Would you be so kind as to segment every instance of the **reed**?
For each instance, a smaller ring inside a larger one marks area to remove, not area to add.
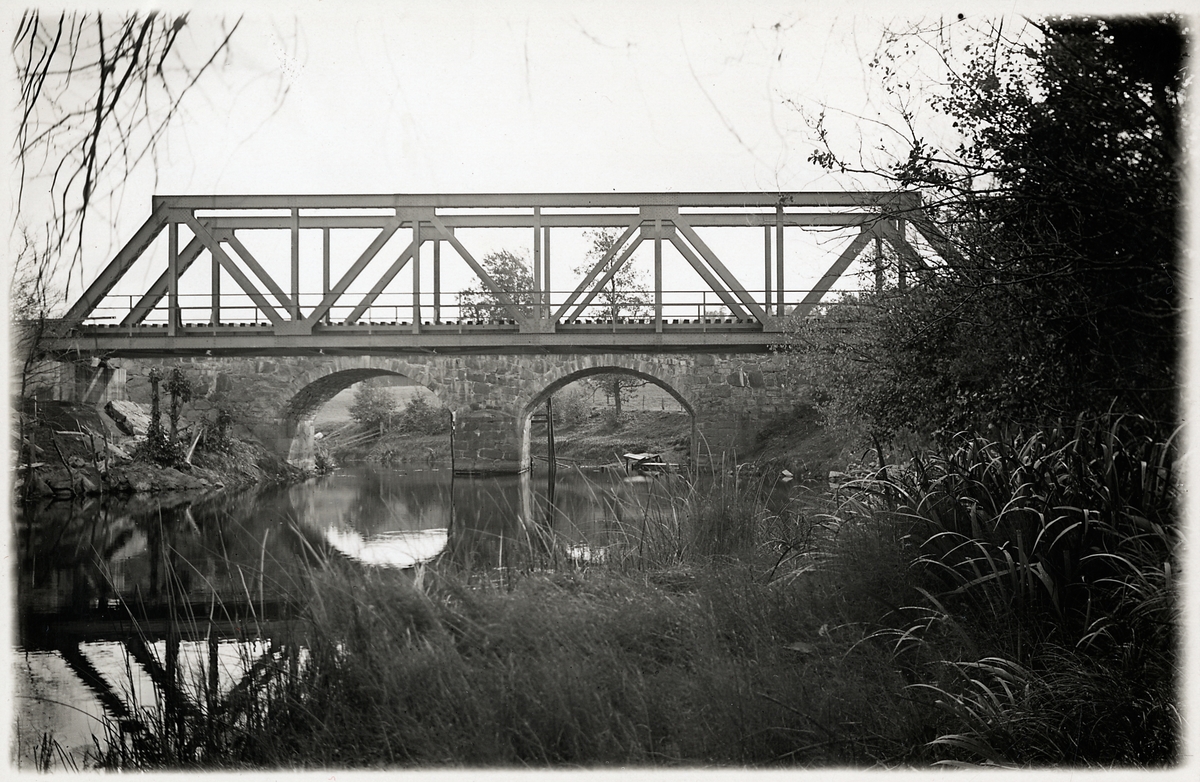
[[[295,585],[308,627],[303,642],[259,652],[239,686],[196,715],[192,755],[146,752],[113,763],[120,766],[353,767],[691,765],[920,766],[932,763],[1009,766],[1170,765],[1178,756],[1176,657],[1178,534],[1173,446],[1129,419],[1077,424],[1004,440],[963,436],[945,452],[861,475],[838,490],[828,505],[771,506],[769,483],[732,472],[707,487],[689,483],[623,524],[607,558],[581,566],[563,555],[568,542],[544,526],[527,525],[505,541],[503,560],[474,564],[451,555],[411,574],[368,568],[314,552],[308,572]],[[151,733],[174,728],[152,721]]]
[[[1174,582],[1179,553],[1173,442],[1154,438],[1145,422],[1128,418],[1085,421],[1003,441],[971,436],[959,437],[948,451],[851,486],[859,492],[848,523],[880,525],[896,532],[911,564],[909,600],[890,613],[891,623],[875,633],[891,641],[899,660],[927,679],[914,685],[951,717],[952,727],[932,744],[944,761],[1001,764],[1168,764],[1176,758],[1179,729],[1175,670],[1178,605]]]

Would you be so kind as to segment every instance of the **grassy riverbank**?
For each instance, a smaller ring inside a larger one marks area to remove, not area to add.
[[[103,762],[124,767],[367,767],[467,765],[681,765],[922,766],[943,761],[1011,765],[1157,766],[1173,762],[1178,752],[1175,582],[1178,565],[1171,449],[1123,426],[1045,432],[1008,442],[961,439],[951,451],[853,481],[822,504],[767,510],[759,484],[728,480],[705,493],[688,493],[586,568],[569,564],[552,534],[532,530],[509,545],[505,568],[465,569],[451,552],[415,575],[317,561],[308,575],[307,632],[301,647],[276,647],[254,664],[258,673],[224,699],[216,721],[198,717],[122,758],[113,752]]]

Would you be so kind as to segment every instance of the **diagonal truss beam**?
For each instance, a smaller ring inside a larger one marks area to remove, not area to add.
[[[69,323],[78,323],[88,316],[161,232],[168,222],[169,207],[160,202],[147,220],[65,315],[64,319]]]
[[[883,237],[909,262],[909,269],[930,269],[929,265],[920,255],[907,239],[902,228],[894,225],[887,221],[882,228]]]
[[[954,245],[950,239],[928,219],[926,215],[918,212],[906,216],[920,234],[925,238],[939,255],[948,262],[955,264],[962,264],[964,259],[961,253]]]
[[[612,262],[605,274],[599,279],[578,305],[569,319],[577,319],[600,291],[608,284],[636,250],[647,237],[640,233],[636,240],[623,250],[616,260]]]
[[[823,297],[873,238],[877,235],[874,229],[864,226],[824,274],[800,304],[793,309],[791,314],[798,315],[807,315]]]
[[[510,295],[500,286],[492,278],[474,258],[458,239],[435,214],[430,214],[430,220],[442,239],[448,241],[471,268],[483,283],[497,298],[509,313],[512,319],[519,324],[527,320],[517,307]]]
[[[168,291],[170,273],[168,269],[160,276],[121,322],[120,326],[127,326],[140,325],[159,303]],[[177,274],[181,276],[199,256],[204,249],[204,244],[198,237],[194,237],[179,254],[177,262]]]
[[[235,281],[252,300],[259,309],[263,310],[272,323],[277,326],[283,323],[284,319],[228,256],[221,247],[219,243],[205,227],[193,216],[189,214],[185,219],[186,223],[193,232],[207,247],[217,261],[231,276]]]
[[[273,295],[285,311],[291,311],[293,302],[267,272],[261,266],[250,252],[237,237],[235,232],[230,231],[227,241],[237,254]]]
[[[685,241],[675,231],[671,231],[668,238],[676,248],[729,309],[735,318],[742,319],[749,319],[749,315],[742,308],[736,299],[713,274]]]
[[[745,289],[736,278],[725,266],[693,229],[682,217],[676,216],[671,219],[676,227],[724,282],[729,288],[755,317],[760,323],[766,323],[769,318],[763,309]]]
[[[643,216],[639,214],[626,228],[601,259],[592,267],[584,278],[554,314],[551,320],[556,321],[560,320],[576,301],[589,287],[593,281],[604,267],[639,228],[644,220]]]
[[[407,247],[373,287],[347,317],[345,321],[348,324],[356,323],[358,319],[371,305],[386,287],[414,256],[416,252],[415,246],[417,241],[416,236]]]
[[[324,317],[329,310],[345,292],[350,285],[383,247],[401,225],[401,220],[398,216],[389,220],[382,230],[338,282],[302,322],[310,328]]]

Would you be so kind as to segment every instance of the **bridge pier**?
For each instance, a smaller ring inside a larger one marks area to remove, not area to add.
[[[74,361],[46,361],[30,373],[29,386],[25,391],[28,396],[100,407],[110,401],[119,401],[128,399],[126,392],[126,369],[118,360],[105,360],[93,359]]]
[[[312,417],[298,420],[284,419],[279,422],[279,435],[275,443],[276,452],[285,456],[288,463],[305,470],[313,470],[316,466],[316,454],[314,421]]]
[[[509,412],[491,409],[485,409],[456,414],[454,437],[454,463],[456,469],[486,472],[520,472],[528,467],[528,460],[522,461],[522,444],[516,416]]]

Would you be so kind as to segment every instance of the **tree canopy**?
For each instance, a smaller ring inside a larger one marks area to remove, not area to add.
[[[523,257],[504,249],[486,254],[479,263],[491,278],[512,300],[520,314],[527,317],[533,314],[532,306],[536,303],[534,280],[527,261]],[[513,315],[496,295],[480,281],[462,291],[460,317],[467,320],[486,321],[510,320]]]
[[[871,171],[924,194],[933,228],[944,238],[944,261],[918,273],[919,286],[856,297],[851,308],[827,320],[799,325],[793,339],[803,370],[815,377],[828,409],[847,419],[857,418],[880,436],[906,428],[926,432],[1053,419],[1109,411],[1140,414],[1168,426],[1176,419],[1179,298],[1177,294],[1180,191],[1179,117],[1182,109],[1185,39],[1178,18],[1154,17],[1113,19],[1057,18],[1032,22],[1036,37],[1011,39],[999,30],[965,47],[962,70],[950,69],[946,87],[931,102],[962,136],[952,148],[933,144],[911,131],[908,153],[888,169]],[[818,124],[821,144],[812,159],[830,167],[863,171],[843,159]],[[851,339],[842,339],[834,320],[851,312],[863,328]],[[957,60],[947,38],[930,41],[950,67]],[[896,72],[880,65],[886,82]],[[905,85],[891,81],[888,88],[902,92]]]

